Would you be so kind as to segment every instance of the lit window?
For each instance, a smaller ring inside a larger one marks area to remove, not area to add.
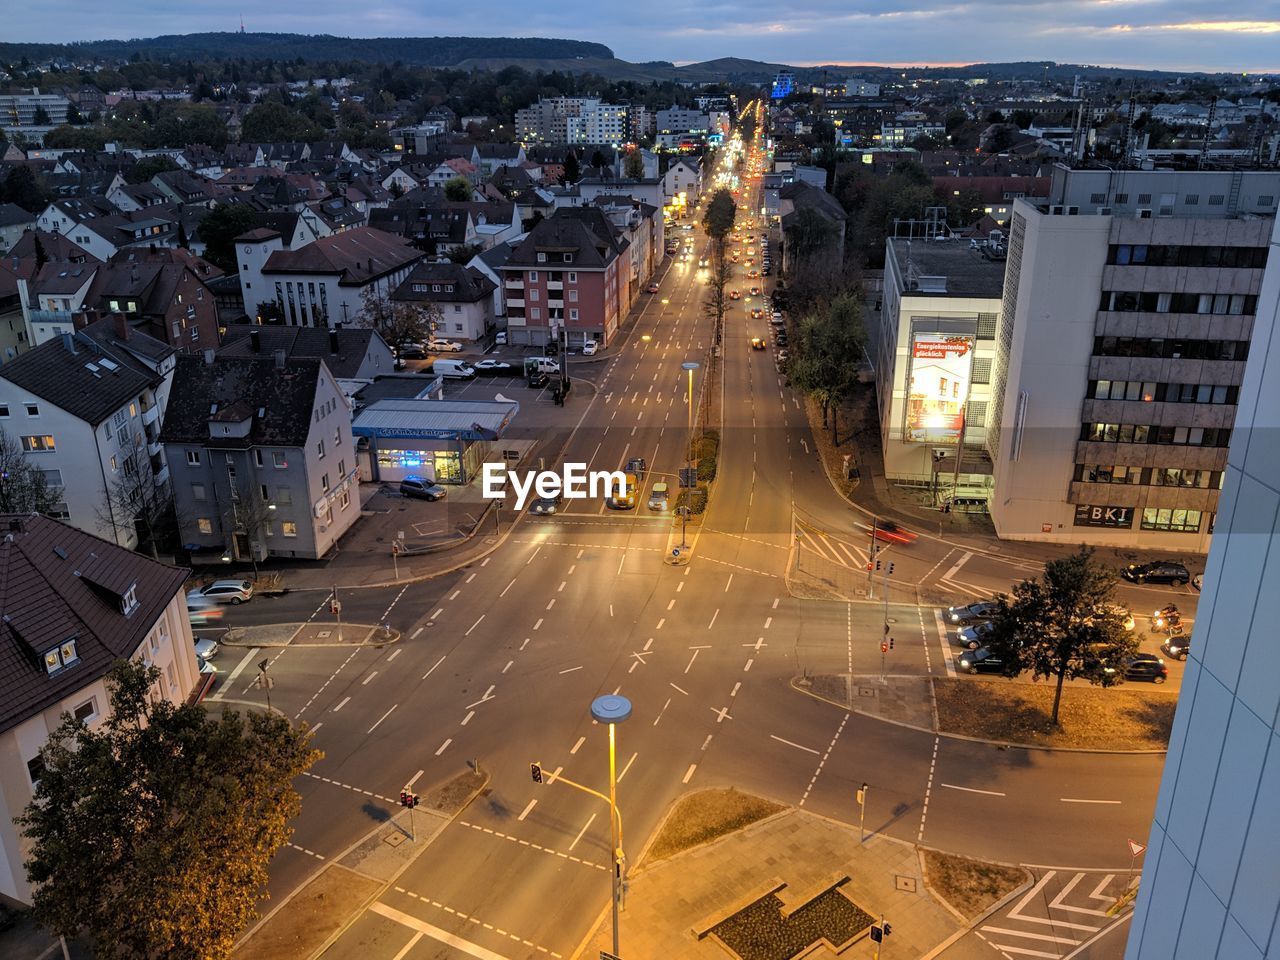
[[[289,521],[284,521],[281,526],[282,528],[282,534],[286,537],[297,537],[297,526],[295,522]]]
[[[198,529],[201,534],[208,535],[212,534],[212,524],[211,519],[202,517],[197,520]]]
[[[55,438],[51,435],[37,435],[35,436],[25,436],[21,437],[21,442],[24,452],[54,452],[56,448]]]
[[[286,454],[283,452],[277,452],[272,453],[274,467],[278,469],[284,469],[288,466]]]

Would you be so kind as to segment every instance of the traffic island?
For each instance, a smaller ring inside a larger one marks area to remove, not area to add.
[[[928,729],[934,728],[934,714],[929,678],[899,676],[883,678],[877,675],[805,675],[792,680],[793,689],[856,713],[895,723]]]
[[[224,646],[250,648],[293,646],[297,647],[381,645],[398,642],[401,637],[400,631],[379,625],[327,622],[319,622],[271,624],[230,628],[219,642]]]
[[[993,906],[1032,881],[1032,877],[1024,868],[969,859],[924,848],[921,852],[925,881],[934,896],[967,921],[972,921],[982,916]]]

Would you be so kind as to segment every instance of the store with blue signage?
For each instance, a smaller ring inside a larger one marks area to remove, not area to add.
[[[409,475],[421,476],[442,484],[467,484],[478,474],[484,461],[504,435],[520,408],[517,401],[461,401],[389,398],[376,401],[360,411],[354,419],[352,428],[354,436],[368,444],[371,477],[374,481],[397,482]]]

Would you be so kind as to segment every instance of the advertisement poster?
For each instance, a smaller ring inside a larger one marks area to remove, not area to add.
[[[905,438],[908,442],[939,444],[958,444],[963,427],[964,409],[968,399],[974,344],[972,337],[932,333],[916,333],[912,341],[906,413]]]

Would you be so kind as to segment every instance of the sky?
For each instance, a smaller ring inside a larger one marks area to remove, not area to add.
[[[666,60],[681,63],[729,56],[798,65],[833,63],[940,65],[997,61],[1036,60],[1177,70],[1280,73],[1280,0],[973,0],[791,0],[786,4],[761,0],[653,0],[647,3],[530,3],[526,0],[490,0],[450,5],[404,0],[275,0],[270,4],[243,4],[243,10],[222,0],[116,0],[108,4],[83,0],[44,0],[26,4],[20,17],[6,19],[2,40],[59,42],[238,29],[241,14],[249,31],[335,34],[339,36],[547,36],[595,41],[609,45],[620,58],[633,61]]]

